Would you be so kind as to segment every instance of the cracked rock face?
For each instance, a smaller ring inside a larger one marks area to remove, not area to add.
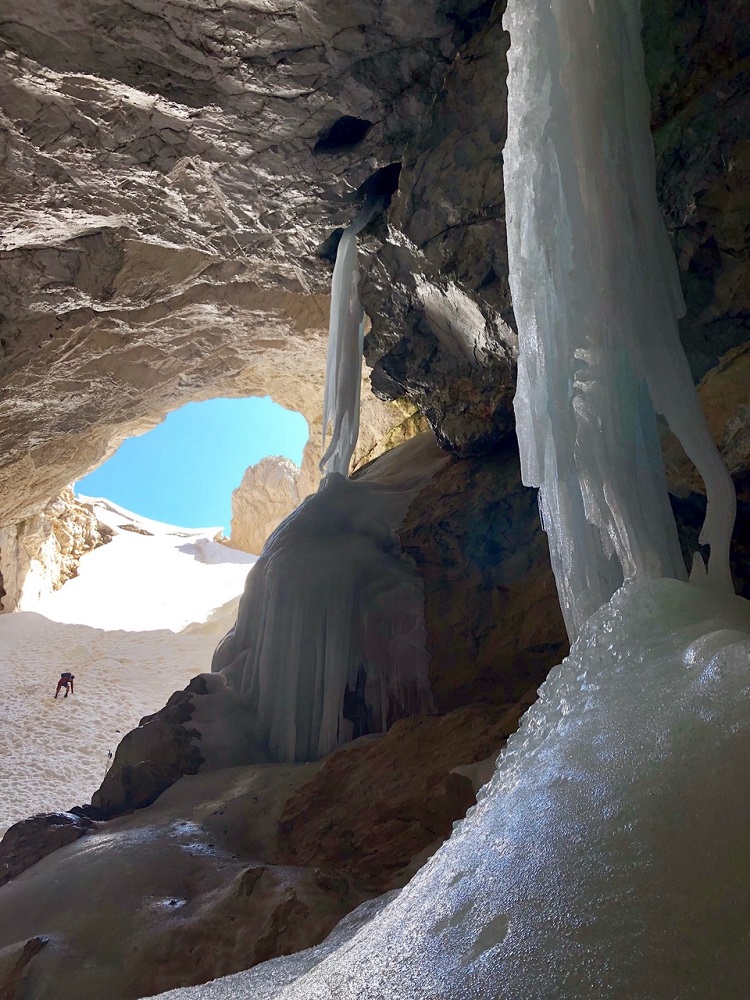
[[[372,224],[363,239],[363,295],[373,324],[366,348],[378,396],[406,398],[427,416],[441,443],[462,455],[489,452],[511,428],[516,346],[507,280],[502,181],[507,37],[501,25],[502,3],[456,0],[322,2],[155,0],[58,3],[41,0],[15,8],[0,29],[6,47],[0,63],[3,114],[0,279],[0,431],[0,525],[27,518],[69,482],[99,462],[126,436],[143,431],[177,405],[213,395],[266,394],[318,420],[330,267],[323,248],[356,211],[356,204],[390,164],[402,164],[389,216]],[[661,201],[680,265],[689,310],[681,330],[696,378],[703,377],[727,352],[747,342],[750,293],[747,247],[748,99],[743,70],[750,47],[746,0],[708,6],[695,0],[644,0],[645,40]]]
[[[374,322],[366,343],[367,360],[374,366],[373,387],[380,395],[404,395],[422,408],[441,443],[462,456],[489,451],[514,427],[512,407],[517,349],[510,298],[504,216],[502,154],[507,126],[506,56],[509,39],[500,22],[504,4],[498,3],[483,28],[461,49],[421,127],[406,149],[398,193],[392,204],[383,246],[371,261],[364,289],[364,299]]]
[[[338,0],[289,4],[281,2],[106,2],[40,3],[16,6],[0,28],[5,48],[0,65],[3,116],[0,281],[0,429],[0,524],[18,522],[104,458],[124,437],[141,432],[181,403],[218,395],[265,394],[315,419],[322,381],[329,267],[317,251],[333,230],[353,217],[360,188],[375,171],[398,159],[436,91],[458,44],[474,28],[474,2],[423,0],[415,4]]]
[[[23,606],[24,599],[32,600],[58,589],[68,580],[77,575],[80,559],[86,553],[109,541],[112,536],[111,529],[99,521],[90,505],[76,499],[71,490],[66,489],[40,512],[17,524],[0,529],[0,611],[11,611]]]

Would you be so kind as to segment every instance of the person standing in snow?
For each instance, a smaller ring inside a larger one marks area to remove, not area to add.
[[[69,672],[63,672],[59,679],[54,697],[57,699],[60,690],[64,687],[65,689],[65,693],[64,697],[67,698],[69,693],[74,693],[74,675]]]

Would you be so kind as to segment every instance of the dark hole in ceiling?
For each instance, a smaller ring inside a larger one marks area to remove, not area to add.
[[[373,124],[368,120],[346,115],[338,119],[320,135],[312,151],[317,154],[324,153],[333,153],[350,149],[362,141]]]

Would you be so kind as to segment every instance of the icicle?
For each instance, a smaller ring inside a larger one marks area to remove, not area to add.
[[[328,345],[323,410],[322,456],[319,467],[324,476],[334,472],[346,476],[359,433],[360,386],[365,315],[358,293],[359,276],[357,253],[357,235],[371,219],[381,204],[380,200],[368,201],[355,219],[344,231],[338,247],[332,282]],[[330,443],[325,446],[330,427]]]
[[[678,335],[677,320],[684,310],[676,268],[655,196],[655,168],[649,128],[649,98],[644,75],[637,1],[603,3],[585,0],[525,0],[509,4],[506,18],[513,42],[509,57],[509,133],[504,154],[511,287],[521,346],[516,411],[524,483],[540,487],[540,504],[565,617],[571,638],[623,581],[639,577],[686,576],[666,489],[654,409],[665,416],[704,478],[710,502],[701,541],[712,546],[707,576],[712,585],[732,591],[727,558],[734,515],[733,486],[709,436]]]

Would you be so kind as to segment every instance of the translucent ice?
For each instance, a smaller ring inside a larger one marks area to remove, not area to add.
[[[323,435],[320,468],[324,475],[334,472],[344,476],[348,475],[350,461],[358,439],[360,412],[360,386],[365,314],[358,292],[359,274],[357,252],[357,235],[371,219],[379,204],[375,201],[366,203],[353,222],[344,230],[338,247],[332,282],[330,315],[323,412]],[[325,445],[330,431],[330,442]]]
[[[431,708],[426,665],[422,584],[411,562],[402,554],[396,531],[415,493],[447,458],[428,433],[403,445],[352,480],[334,471],[325,476],[317,493],[307,499],[271,536],[247,581],[235,627],[216,649],[212,670],[221,670],[235,690],[247,697],[253,719],[259,724],[274,760],[284,762],[316,759],[352,737],[352,721],[344,717],[344,697],[348,687],[370,732],[382,731],[395,719]]]
[[[569,634],[574,638],[584,621],[609,598],[621,582],[638,576],[683,578],[685,574],[666,491],[654,411],[664,414],[706,481],[709,504],[701,541],[711,546],[708,575],[713,585],[732,592],[727,555],[734,517],[734,489],[710,438],[678,336],[677,319],[684,311],[676,267],[656,201],[654,160],[649,127],[649,97],[644,77],[638,0],[607,3],[584,0],[510,0],[505,18],[512,40],[509,56],[509,132],[504,155],[511,287],[520,343],[516,413],[524,482],[540,487],[540,505]]]
[[[167,994],[170,1000],[318,1000],[429,1000],[579,1000],[583,997],[745,1000],[750,972],[750,869],[746,861],[750,814],[746,785],[750,762],[750,678],[750,604],[742,599],[707,593],[680,581],[666,580],[626,585],[585,627],[569,658],[553,671],[499,762],[496,773],[454,835],[405,888],[364,926],[303,955],[279,959],[229,979]]]

